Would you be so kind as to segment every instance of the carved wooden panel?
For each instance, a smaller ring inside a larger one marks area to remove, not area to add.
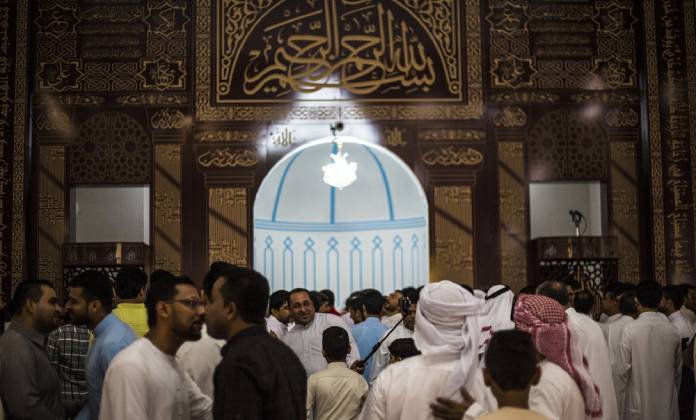
[[[529,172],[531,181],[540,181],[578,179],[605,179],[607,175],[607,149],[606,132],[598,118],[584,115],[581,111],[571,109],[559,109],[545,113],[532,127],[529,134]]]
[[[34,20],[37,30],[37,87],[40,92],[90,92],[113,93],[141,91],[145,92],[186,91],[188,86],[187,51],[191,46],[187,41],[191,11],[190,2],[181,0],[168,0],[94,2],[87,0],[40,0],[38,4],[38,14]]]
[[[433,210],[434,218],[435,252],[434,256],[436,279],[448,279],[460,283],[464,283],[474,287],[474,258],[473,237],[474,231],[472,197],[472,191],[470,186],[434,186],[433,191]]]
[[[498,165],[499,187],[501,259],[501,281],[517,291],[527,284],[527,206],[526,193],[524,144],[519,142],[503,142],[498,144]]]
[[[177,274],[181,273],[182,258],[181,253],[181,181],[182,177],[181,168],[181,144],[157,144],[155,148],[154,201],[154,240],[153,244],[154,260],[154,270],[163,269]]]
[[[243,188],[223,187],[210,187],[208,191],[208,259],[209,263],[216,261],[225,261],[238,265],[249,266],[248,251],[248,209],[247,190]]]
[[[637,21],[632,0],[591,0],[573,3],[560,0],[490,0],[487,20],[490,26],[490,83],[493,88],[514,89],[526,88],[549,89],[620,89],[637,88],[636,43],[633,25]]]
[[[615,142],[610,145],[611,151],[611,226],[612,234],[618,236],[619,246],[619,278],[623,281],[628,281],[636,283],[640,280],[640,264],[638,204],[638,194],[637,157],[635,144],[630,142]]]
[[[196,71],[197,119],[206,121],[304,119],[336,119],[339,111],[337,106],[311,102],[344,101],[341,119],[478,119],[483,115],[480,9],[479,0],[449,0],[426,3],[403,1],[381,2],[359,2],[332,0],[305,2],[263,1],[254,3],[217,0],[197,0],[197,67]]]
[[[69,147],[70,153],[70,184],[145,184],[150,182],[151,174],[151,143],[149,135],[138,121],[130,115],[120,112],[101,112],[91,116],[79,126],[76,142]]]
[[[61,296],[63,291],[62,276],[62,246],[66,238],[65,201],[65,151],[63,146],[40,146],[39,153],[38,208],[38,233],[39,237],[38,256],[38,277],[54,283],[57,293]]]

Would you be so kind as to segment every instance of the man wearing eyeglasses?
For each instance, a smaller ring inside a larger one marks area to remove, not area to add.
[[[212,400],[204,394],[175,358],[176,352],[185,341],[200,340],[203,323],[204,308],[196,288],[188,277],[174,277],[151,283],[145,301],[148,317],[149,332],[120,353],[113,361],[106,374],[101,403],[100,420],[142,419],[155,420],[195,420],[212,419]]]

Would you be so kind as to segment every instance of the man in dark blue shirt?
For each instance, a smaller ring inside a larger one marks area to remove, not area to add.
[[[222,351],[223,359],[216,369],[214,377],[214,396],[213,415],[216,420],[231,419],[255,420],[260,419],[306,419],[307,376],[301,362],[290,348],[267,332],[265,324],[265,314],[269,298],[269,287],[267,279],[257,272],[246,268],[236,267],[222,273],[215,283],[206,309],[205,320],[209,334],[215,338],[228,340]]]

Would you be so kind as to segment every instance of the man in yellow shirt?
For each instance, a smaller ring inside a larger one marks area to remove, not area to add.
[[[115,290],[118,298],[118,306],[112,311],[120,320],[129,325],[140,338],[145,335],[149,329],[147,323],[147,315],[144,303],[147,280],[147,276],[141,268],[125,266],[117,273]]]

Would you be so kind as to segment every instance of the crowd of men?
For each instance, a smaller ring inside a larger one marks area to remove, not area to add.
[[[70,281],[65,302],[61,304],[51,283],[32,279],[18,284],[6,310],[11,319],[0,338],[0,419],[160,420],[183,419],[320,419],[403,420],[414,419],[629,420],[686,420],[694,417],[694,336],[696,332],[696,290],[687,286],[661,286],[655,282],[607,285],[599,306],[594,295],[573,281],[548,281],[515,294],[508,286],[496,285],[483,292],[448,280],[396,291],[386,297],[373,288],[350,294],[343,311],[336,310],[333,292],[298,289],[270,293],[268,280],[255,270],[215,261],[198,289],[190,278],[159,270],[148,276],[138,268],[123,268],[113,281],[101,271],[85,271]]]

